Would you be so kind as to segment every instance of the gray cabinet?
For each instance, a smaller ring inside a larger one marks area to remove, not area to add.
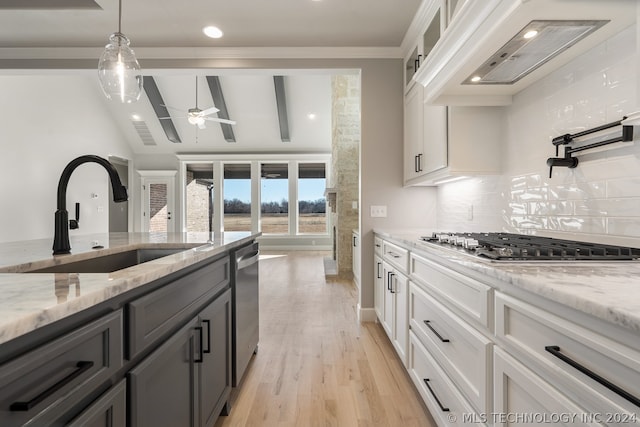
[[[16,427],[20,426],[125,427],[149,426],[156,427],[212,427],[220,414],[228,413],[232,379],[232,322],[230,258],[222,253],[218,258],[205,260],[149,283],[128,294],[87,309],[82,316],[58,324],[62,331],[50,328],[13,348],[13,360],[5,354],[0,365],[0,426]]]
[[[222,411],[227,411],[231,385],[231,291],[228,289],[203,309],[184,326],[132,370],[128,375],[130,395],[130,427],[159,427],[188,426],[211,427],[215,422]]]
[[[221,412],[226,415],[230,409],[228,403],[231,387],[231,291],[227,290],[198,314],[199,324],[203,334],[202,353],[202,363],[197,364],[198,393],[200,400],[200,427],[212,427]]]
[[[130,411],[130,427],[194,427],[198,425],[195,417],[197,397],[197,392],[194,368],[194,358],[196,351],[196,328],[198,321],[194,318],[133,369],[128,375]]]
[[[21,426],[27,424],[31,426],[54,426],[63,425],[80,412],[104,391],[108,380],[122,365],[122,312],[118,310],[34,349],[18,358],[0,366],[0,426]]]
[[[127,358],[131,359],[169,333],[182,323],[192,318],[198,306],[202,306],[203,302],[210,299],[229,285],[230,273],[230,266],[229,257],[221,259],[173,281],[165,286],[127,304],[128,334],[128,347]]]
[[[121,427],[126,425],[126,380],[122,380],[106,392],[79,415],[73,421],[69,423],[67,427]]]

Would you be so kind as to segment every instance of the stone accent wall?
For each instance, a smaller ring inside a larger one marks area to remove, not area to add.
[[[332,158],[330,186],[335,188],[337,192],[335,212],[330,213],[332,222],[336,229],[336,260],[339,277],[352,277],[352,229],[359,229],[359,208],[353,209],[353,201],[359,206],[359,154],[361,138],[360,119],[361,87],[360,75],[339,75],[332,77]]]
[[[206,185],[199,183],[195,180],[191,171],[187,171],[186,184],[186,224],[188,232],[209,232],[208,222],[209,210],[209,200],[208,202],[209,193]]]

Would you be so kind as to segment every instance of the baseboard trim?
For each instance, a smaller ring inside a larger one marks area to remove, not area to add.
[[[358,320],[360,323],[371,322],[375,322],[377,318],[377,316],[374,308],[362,308],[358,302],[357,309],[358,316]]]

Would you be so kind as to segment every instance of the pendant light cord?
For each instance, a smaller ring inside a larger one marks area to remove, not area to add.
[[[122,13],[122,0],[119,0],[119,16],[118,29],[118,33],[121,33],[121,29]]]

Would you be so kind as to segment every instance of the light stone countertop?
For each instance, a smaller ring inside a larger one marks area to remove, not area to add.
[[[228,232],[215,234],[203,233],[115,233],[74,236],[70,238],[72,254],[52,256],[52,239],[45,239],[20,242],[0,243],[0,289],[2,293],[0,300],[0,344],[66,317],[205,259],[215,256],[251,241],[260,235],[247,232]],[[183,248],[186,250],[111,273],[22,273],[27,271],[139,248]],[[104,249],[91,249],[97,241]]]
[[[640,261],[600,262],[583,261],[575,262],[494,262],[469,254],[457,249],[419,242],[419,236],[431,235],[431,231],[383,230],[375,229],[375,234],[402,244],[406,248],[437,256],[450,264],[478,273],[486,277],[489,285],[496,280],[507,286],[513,286],[603,320],[630,330],[635,333],[640,333]]]

